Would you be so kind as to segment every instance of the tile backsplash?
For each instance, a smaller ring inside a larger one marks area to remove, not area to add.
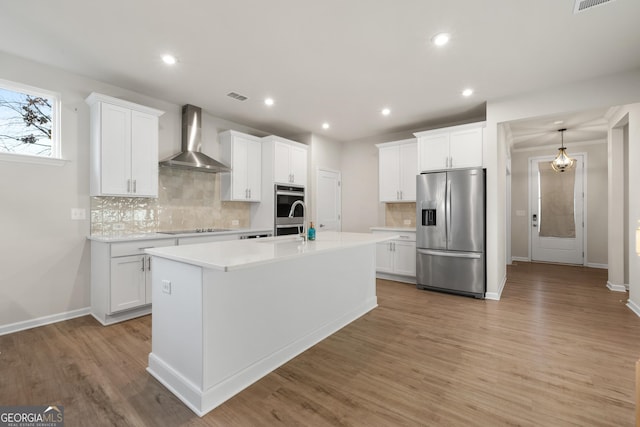
[[[220,178],[218,174],[213,174],[181,169],[161,167],[159,171],[159,194],[157,199],[150,198],[118,197],[91,197],[91,235],[108,235],[114,233],[134,233],[185,230],[200,228],[250,228],[250,204],[245,202],[226,202],[220,200]]]
[[[391,227],[410,227],[415,228],[416,224],[416,202],[410,203],[385,203],[385,225]],[[409,221],[408,225],[405,221]]]

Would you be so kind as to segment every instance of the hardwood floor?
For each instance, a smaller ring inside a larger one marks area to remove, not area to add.
[[[416,290],[414,286],[383,280],[378,281],[379,307],[259,381],[200,419],[145,371],[151,346],[151,320],[149,316],[104,328],[89,316],[0,337],[0,405],[64,405],[66,426],[181,426],[338,425],[371,426],[424,425],[496,426],[507,425],[538,426],[633,426],[635,363],[640,355],[640,319],[625,306],[627,295],[606,290],[606,271],[579,267],[521,263],[508,268],[508,282],[500,302]]]

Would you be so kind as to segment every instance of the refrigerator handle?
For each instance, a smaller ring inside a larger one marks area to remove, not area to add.
[[[446,225],[445,229],[446,237],[446,241],[449,242],[450,241],[451,213],[451,180],[448,179],[446,182],[446,203],[445,207],[447,219],[446,217]]]
[[[439,256],[443,257],[460,258],[474,259],[478,259],[482,258],[482,253],[472,252],[454,252],[434,250],[422,249],[417,249],[417,253],[423,255]]]

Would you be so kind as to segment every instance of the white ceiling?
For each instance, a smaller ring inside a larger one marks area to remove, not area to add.
[[[551,146],[560,147],[562,141],[569,146],[577,143],[606,142],[608,127],[608,122],[605,117],[609,108],[573,112],[513,121],[506,124],[510,135],[513,149],[531,149]],[[558,130],[566,129],[562,136]]]
[[[199,105],[210,114],[282,136],[313,132],[344,141],[411,130],[483,116],[486,101],[640,67],[640,0],[618,0],[573,15],[574,0],[447,0],[268,0],[183,0],[112,0],[99,2],[83,0],[22,0],[2,2],[0,17],[0,51],[49,64],[111,84],[174,103]],[[428,40],[441,30],[452,34],[451,42],[444,48],[436,48]],[[161,54],[172,52],[180,62],[169,68],[160,61]],[[250,98],[242,103],[226,96],[231,90]],[[466,87],[474,87],[475,95],[465,99],[459,94]],[[269,95],[276,101],[269,109],[262,102]],[[383,106],[393,110],[389,117],[380,116]],[[332,125],[327,131],[320,127],[325,120]]]

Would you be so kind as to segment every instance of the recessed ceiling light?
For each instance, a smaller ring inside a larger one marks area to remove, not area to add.
[[[555,123],[553,124],[558,125],[562,124],[565,122],[562,120],[558,120],[553,122]]]
[[[462,90],[462,95],[465,97],[470,97],[474,93],[473,89],[469,88]]]
[[[381,110],[381,114],[385,116],[391,115],[390,114],[391,110],[388,108],[384,108]]]
[[[327,128],[328,130],[330,126],[329,123],[325,122],[322,124],[322,128],[326,130]]]
[[[446,45],[449,41],[451,36],[447,33],[439,33],[432,37],[432,43],[436,45],[437,46],[442,46]]]
[[[176,58],[172,55],[168,54],[164,55],[162,57],[163,62],[168,65],[173,65],[177,62]]]
[[[265,105],[270,106],[274,105],[274,100],[271,98],[266,98],[264,101]]]

